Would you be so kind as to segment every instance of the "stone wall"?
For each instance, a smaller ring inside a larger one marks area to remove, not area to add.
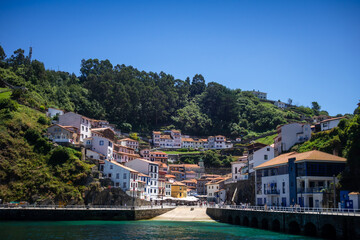
[[[21,221],[58,221],[81,220],[140,220],[149,219],[157,216],[167,212],[174,208],[153,209],[135,210],[128,209],[130,210],[94,209],[66,209],[62,208],[56,209],[29,209],[15,208],[13,209],[0,209],[0,221],[14,221],[12,220]]]
[[[207,208],[207,214],[213,219],[232,224],[240,225],[257,228],[294,234],[334,239],[360,239],[360,216],[350,216],[346,214],[338,215],[331,215],[315,213],[282,212],[268,211],[239,210],[231,209],[227,209]]]

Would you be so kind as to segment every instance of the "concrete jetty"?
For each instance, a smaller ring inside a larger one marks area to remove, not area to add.
[[[208,216],[206,212],[206,207],[188,206],[179,206],[174,209],[156,217],[151,219],[152,220],[165,221],[192,221],[211,222],[216,222]]]

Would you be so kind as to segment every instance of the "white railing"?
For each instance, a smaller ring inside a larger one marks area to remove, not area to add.
[[[286,212],[291,213],[312,214],[335,215],[340,215],[359,216],[360,218],[360,209],[351,209],[329,208],[321,208],[299,207],[286,207],[266,206],[268,207],[262,206],[257,206],[235,205],[219,205],[214,205],[208,207],[210,208],[219,208],[235,210],[257,211],[274,212]]]
[[[137,210],[156,209],[169,208],[173,208],[175,207],[169,204],[157,205],[135,206],[136,207],[130,206],[108,205],[93,205],[89,206],[83,205],[69,205],[65,206],[57,205],[20,205],[6,204],[2,204],[1,206],[0,204],[0,209],[9,209],[13,208],[18,209],[56,209],[77,210],[133,210],[133,209]]]

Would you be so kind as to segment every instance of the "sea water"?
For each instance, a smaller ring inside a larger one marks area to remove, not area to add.
[[[52,222],[48,221],[36,222],[23,222],[0,222],[0,240],[35,239],[72,239],[76,240],[109,239],[133,240],[138,239],[202,239],[217,240],[230,239],[313,239],[302,236],[291,235],[269,231],[215,222],[181,222],[159,221],[62,221]]]

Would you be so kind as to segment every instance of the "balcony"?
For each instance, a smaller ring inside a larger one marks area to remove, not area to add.
[[[280,190],[276,189],[272,189],[270,190],[266,190],[265,193],[267,195],[279,195],[280,194]]]
[[[322,187],[314,187],[310,188],[299,188],[297,189],[297,193],[301,194],[302,192],[303,194],[310,193],[322,193],[322,191],[326,188]]]

